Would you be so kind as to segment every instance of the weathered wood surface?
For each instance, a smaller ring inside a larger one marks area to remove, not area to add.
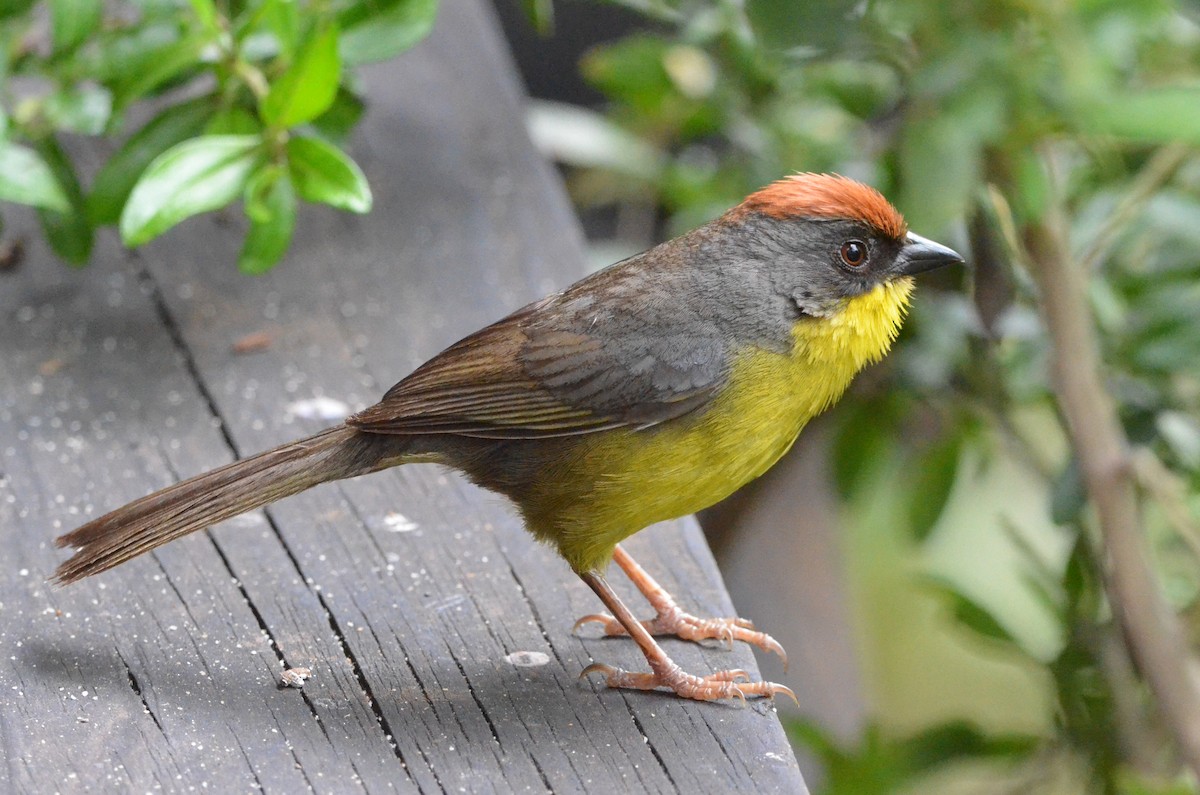
[[[373,106],[353,148],[376,190],[376,211],[365,219],[317,211],[302,215],[297,244],[285,264],[263,279],[242,278],[232,267],[239,239],[228,219],[199,219],[134,258],[105,237],[89,270],[68,273],[33,238],[25,265],[0,277],[0,657],[0,792],[100,791],[435,792],[797,792],[804,786],[778,720],[768,707],[688,704],[663,695],[608,691],[576,682],[577,673],[594,658],[637,669],[644,663],[629,641],[580,639],[570,633],[574,618],[599,607],[593,596],[550,551],[534,544],[504,502],[439,469],[412,466],[317,489],[180,542],[78,586],[58,590],[44,579],[64,556],[50,544],[55,535],[152,489],[329,424],[288,413],[300,401],[323,395],[357,408],[461,334],[582,275],[579,232],[554,176],[531,149],[520,126],[520,94],[488,11],[476,2],[447,2],[432,40],[366,79]],[[642,532],[629,548],[701,614],[729,614],[732,609],[707,548],[693,523],[679,522]],[[734,666],[757,671],[751,653],[667,642],[677,660],[696,673]],[[310,667],[315,675],[301,691],[276,687],[283,666]],[[271,334],[269,349],[237,356],[232,343],[258,330]],[[522,650],[548,655],[543,666],[517,667],[505,658]]]

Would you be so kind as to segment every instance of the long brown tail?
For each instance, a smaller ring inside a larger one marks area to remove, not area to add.
[[[362,433],[343,425],[227,465],[189,479],[149,495],[94,520],[55,540],[58,547],[74,547],[77,553],[58,568],[54,578],[64,585],[106,570],[175,539],[323,483],[369,472],[401,462],[397,448],[401,440]]]

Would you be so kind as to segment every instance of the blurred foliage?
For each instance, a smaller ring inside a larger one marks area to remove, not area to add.
[[[591,50],[582,61],[583,73],[608,99],[602,113],[542,104],[534,111],[534,135],[569,166],[572,192],[581,203],[638,205],[665,212],[666,235],[706,221],[770,180],[795,171],[836,171],[869,181],[895,200],[915,229],[967,250],[974,267],[969,290],[922,291],[902,341],[884,366],[861,379],[855,404],[840,407],[833,465],[837,488],[847,500],[869,500],[871,462],[891,455],[907,462],[899,469],[914,546],[926,544],[956,483],[964,479],[965,446],[985,469],[990,458],[1013,455],[1039,476],[1045,490],[1013,499],[1044,499],[1047,514],[1066,536],[1069,555],[1050,561],[1013,528],[1010,541],[1024,555],[1026,588],[1053,619],[1058,640],[1053,654],[1022,641],[1003,605],[983,605],[959,583],[929,582],[963,631],[1047,671],[1056,692],[1052,734],[1033,744],[1002,742],[951,724],[914,738],[868,734],[858,750],[842,749],[812,726],[796,733],[828,763],[828,792],[888,792],[910,786],[942,762],[1002,756],[1015,766],[1024,791],[1057,791],[1028,772],[1066,766],[1086,792],[1191,792],[1109,605],[1103,585],[1105,559],[1048,379],[1048,343],[1026,266],[1025,240],[1039,224],[1064,223],[1074,266],[1091,272],[1090,296],[1111,391],[1132,444],[1150,543],[1167,596],[1198,645],[1200,620],[1200,156],[1200,6],[1169,0],[880,1],[700,0],[612,0],[648,14],[647,30]]]
[[[189,217],[241,201],[250,225],[238,264],[243,271],[257,274],[274,266],[291,245],[298,199],[360,213],[370,210],[372,194],[360,169],[339,146],[364,110],[353,72],[355,66],[392,57],[421,40],[432,27],[438,0],[130,0],[106,3],[101,0],[19,0],[0,4],[0,200],[38,207],[43,230],[54,252],[73,265],[87,263],[96,227],[116,224],[126,245],[141,246]],[[85,186],[62,143],[72,134],[125,139],[90,182]],[[157,115],[126,136],[130,117],[145,118],[150,109]]]
[[[1003,763],[1035,752],[1038,747],[1038,738],[1023,736],[987,737],[975,727],[963,722],[949,722],[901,739],[886,738],[875,726],[869,726],[859,747],[847,750],[832,742],[821,728],[810,723],[796,721],[788,729],[793,739],[817,754],[824,766],[828,782],[822,791],[829,795],[888,795],[895,792],[899,783],[918,780],[960,762],[987,760]]]

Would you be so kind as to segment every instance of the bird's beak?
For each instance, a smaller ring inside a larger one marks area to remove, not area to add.
[[[908,233],[895,262],[895,271],[902,275],[913,275],[947,265],[964,263],[963,257],[953,250],[943,245],[913,233]]]

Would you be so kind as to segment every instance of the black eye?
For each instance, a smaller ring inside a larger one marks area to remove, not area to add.
[[[840,256],[843,262],[848,266],[856,268],[860,266],[866,261],[868,252],[867,247],[862,241],[856,240],[851,240],[844,243],[841,247],[840,252]]]

